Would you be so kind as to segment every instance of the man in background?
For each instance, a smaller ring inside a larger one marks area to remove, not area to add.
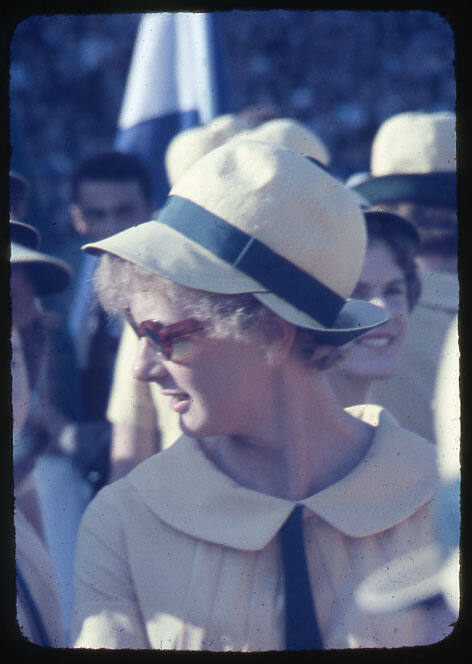
[[[78,461],[97,491],[107,480],[110,437],[109,426],[105,417],[115,357],[121,333],[121,323],[107,319],[105,314],[94,295],[92,278],[96,265],[94,256],[82,255],[74,294],[69,313],[68,326],[75,345],[81,376],[82,391],[81,404],[81,421],[75,446]],[[84,241],[96,241],[148,220],[152,217],[153,207],[151,180],[147,171],[140,159],[132,154],[111,151],[94,155],[79,164],[71,179],[71,215],[75,230],[82,236]]]

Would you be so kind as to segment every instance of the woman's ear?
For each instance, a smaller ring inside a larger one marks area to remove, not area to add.
[[[260,323],[264,341],[266,345],[268,357],[271,364],[276,364],[289,355],[295,343],[296,331],[295,326],[265,308],[260,315]]]

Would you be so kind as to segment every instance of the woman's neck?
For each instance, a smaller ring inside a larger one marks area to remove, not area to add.
[[[306,372],[297,378],[290,376],[279,382],[275,414],[265,431],[253,436],[237,436],[210,438],[202,441],[203,449],[212,461],[225,473],[242,485],[254,490],[290,500],[297,500],[308,497],[344,477],[362,460],[371,442],[373,429],[368,425],[354,418],[343,410],[324,373],[310,374]]]
[[[340,402],[343,408],[355,405],[366,403],[367,396],[369,388],[372,382],[369,378],[365,378],[357,376],[351,376],[340,370],[335,366],[329,372],[329,379],[334,391]]]

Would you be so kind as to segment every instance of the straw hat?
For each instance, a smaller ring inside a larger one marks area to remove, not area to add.
[[[304,156],[312,158],[316,160],[325,166],[329,165],[330,159],[329,151],[320,138],[311,130],[303,124],[295,120],[288,118],[277,118],[266,122],[253,129],[240,132],[234,140],[238,138],[246,138],[250,140],[265,142],[284,147],[295,151]]]
[[[31,225],[16,221],[10,219],[10,240],[17,243],[32,249],[37,249],[40,242],[40,235],[38,230]]]
[[[348,300],[361,273],[367,242],[365,221],[356,196],[322,168],[295,152],[278,146],[241,139],[226,144],[208,154],[186,172],[172,189],[165,205],[159,212],[157,219],[126,230],[109,238],[82,248],[93,253],[108,252],[185,286],[216,293],[251,293],[267,307],[289,322],[318,332],[320,340],[339,345],[386,321],[384,311],[363,301]]]
[[[206,125],[191,128],[177,134],[170,142],[165,155],[165,164],[167,176],[172,187],[179,177],[195,162],[210,151],[226,142],[230,138],[247,126],[245,122],[233,114],[226,114],[218,117]]]
[[[35,289],[37,295],[45,295],[59,292],[64,290],[68,285],[71,279],[72,274],[71,270],[67,264],[61,260],[40,252],[32,248],[17,243],[13,241],[11,244],[11,253],[10,262],[14,265],[24,265],[27,269],[31,279],[34,283]]]
[[[447,112],[426,113],[422,112],[406,112],[391,117],[382,124],[374,139],[371,152],[371,178],[354,188],[372,203],[398,201],[408,201],[431,205],[456,206],[456,148],[455,113]]]

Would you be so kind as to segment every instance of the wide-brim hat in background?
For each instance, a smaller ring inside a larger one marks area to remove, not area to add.
[[[182,174],[195,162],[209,152],[224,143],[248,125],[235,114],[226,114],[217,117],[208,124],[188,129],[177,134],[170,142],[165,155],[165,168],[170,185],[173,186]]]
[[[10,241],[14,242],[33,249],[38,249],[40,242],[40,234],[38,230],[32,226],[23,222],[12,220],[10,220],[9,228],[10,232]]]
[[[322,140],[316,133],[301,122],[288,118],[276,118],[266,122],[253,129],[246,130],[241,132],[232,140],[236,140],[241,138],[278,145],[295,151],[304,156],[314,159],[324,165],[328,167],[331,158],[328,149]]]
[[[267,307],[289,322],[318,332],[321,340],[333,344],[343,344],[386,320],[385,311],[368,303],[349,299],[361,272],[367,243],[365,221],[356,196],[322,168],[295,152],[278,146],[241,139],[224,145],[208,154],[192,166],[177,182],[155,220],[134,227],[101,241],[85,245],[83,249],[93,253],[106,252],[120,257],[181,285],[215,293],[237,294],[251,293]]]
[[[370,178],[354,187],[358,192],[373,204],[401,201],[454,208],[456,207],[456,148],[455,113],[443,111],[434,113],[414,112],[401,113],[390,118],[381,125],[374,139],[371,151]]]
[[[63,291],[69,285],[72,275],[72,271],[64,261],[15,242],[11,242],[11,250],[10,261],[12,265],[22,265],[26,267],[34,286],[37,295],[47,295]]]

